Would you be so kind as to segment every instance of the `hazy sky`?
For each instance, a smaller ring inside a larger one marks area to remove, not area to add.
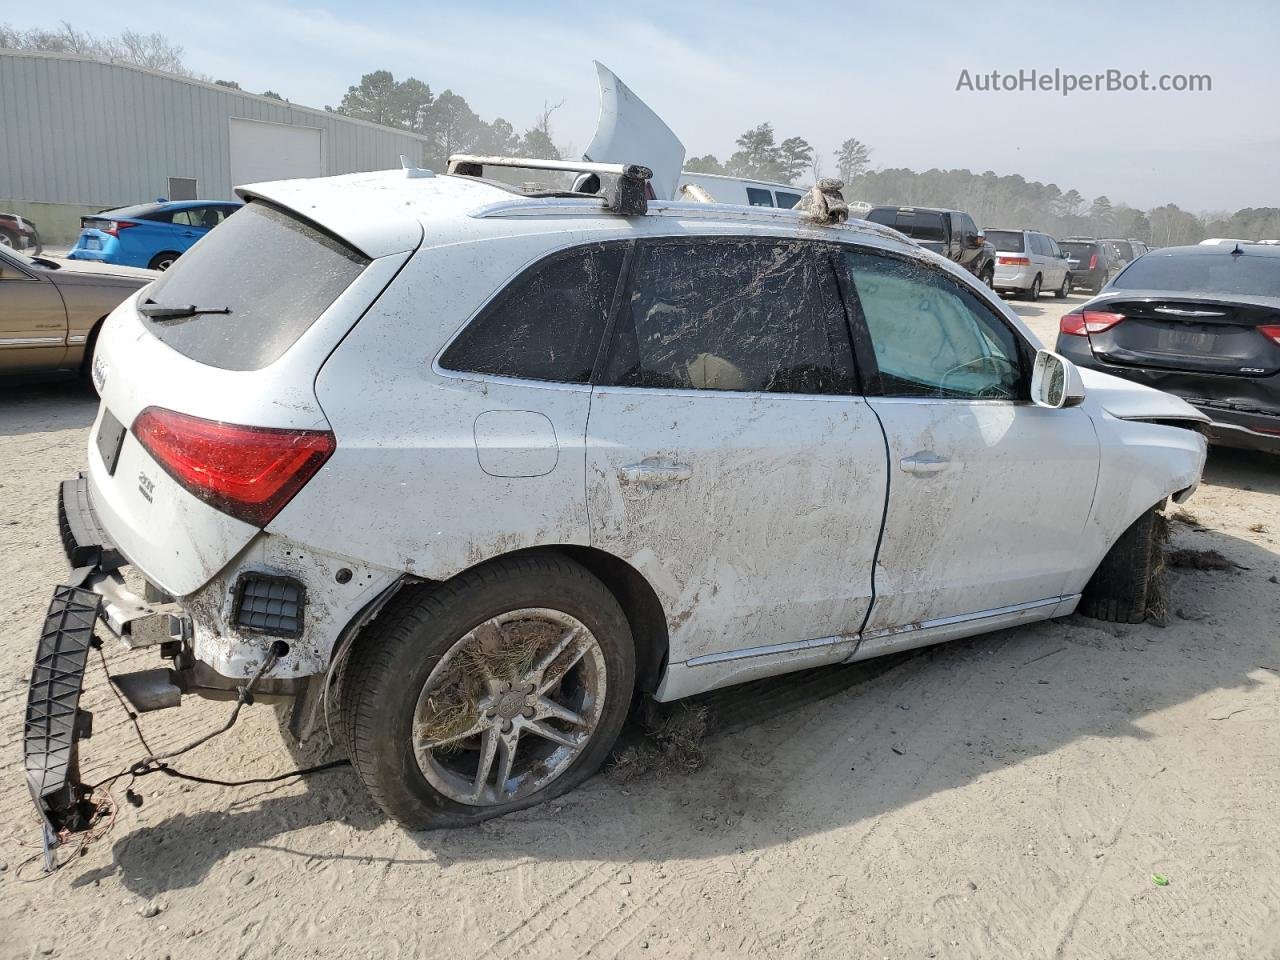
[[[190,68],[259,91],[270,88],[308,107],[335,104],[362,73],[381,68],[461,93],[485,120],[501,115],[523,130],[545,103],[566,102],[554,116],[556,141],[584,148],[595,128],[597,97],[592,58],[604,62],[667,120],[692,154],[727,157],[739,132],[768,119],[780,138],[800,134],[816,147],[831,174],[835,146],[851,135],[871,145],[874,167],[957,168],[1015,174],[1142,207],[1172,202],[1197,211],[1280,205],[1280,83],[1276,78],[1280,31],[1280,3],[1240,1],[1229,4],[1071,0],[1049,4],[977,4],[971,2],[709,3],[517,2],[501,3],[281,2],[222,0],[218,3],[64,0],[53,9],[30,3],[7,6],[0,18],[18,27],[53,26],[58,18],[99,34],[161,31],[184,47]],[[1211,93],[1147,92],[956,92],[959,75],[1056,69],[1081,75],[1107,71],[1211,75]]]

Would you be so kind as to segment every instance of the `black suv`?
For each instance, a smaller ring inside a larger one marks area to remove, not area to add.
[[[1094,238],[1072,237],[1057,241],[1061,249],[1067,256],[1073,287],[1082,287],[1095,296],[1119,271],[1122,265],[1111,244]]]
[[[985,238],[969,214],[956,210],[902,206],[876,206],[867,213],[865,219],[893,228],[917,241],[920,245],[940,254],[968,269],[990,288],[994,282],[995,249]]]

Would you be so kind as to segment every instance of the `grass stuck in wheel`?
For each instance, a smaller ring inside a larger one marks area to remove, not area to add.
[[[434,749],[448,752],[463,747],[468,741],[451,739],[474,726],[479,717],[479,702],[486,696],[490,679],[515,681],[527,674],[542,655],[548,652],[563,635],[563,626],[539,620],[516,620],[501,624],[486,622],[475,629],[465,647],[455,655],[447,670],[427,696],[429,713],[415,725],[414,736],[419,740],[444,743]],[[572,650],[561,655],[566,658],[572,655]]]

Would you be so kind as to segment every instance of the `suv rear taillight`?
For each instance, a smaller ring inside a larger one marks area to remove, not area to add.
[[[186,490],[217,509],[256,526],[265,527],[320,468],[337,447],[332,432],[243,426],[198,418],[157,407],[148,407],[136,417],[131,430],[144,448]]]
[[[1096,269],[1098,262],[1098,258],[1096,253],[1091,255],[1088,269],[1091,271]]]
[[[1117,325],[1125,319],[1124,314],[1096,311],[1084,311],[1065,314],[1060,319],[1060,333],[1067,335],[1086,336],[1103,332]]]
[[[1280,345],[1280,325],[1259,325],[1256,329],[1265,336],[1278,345]]]

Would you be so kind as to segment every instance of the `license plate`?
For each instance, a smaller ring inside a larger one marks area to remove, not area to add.
[[[1189,354],[1207,354],[1212,352],[1216,338],[1213,333],[1179,329],[1161,330],[1158,336],[1158,345],[1160,349],[1168,351]]]
[[[101,250],[101,242],[99,238],[88,237],[85,238],[84,247],[87,250]]]
[[[99,428],[96,441],[99,452],[109,475],[113,475],[118,461],[126,429],[120,422],[109,410],[105,410]]]

